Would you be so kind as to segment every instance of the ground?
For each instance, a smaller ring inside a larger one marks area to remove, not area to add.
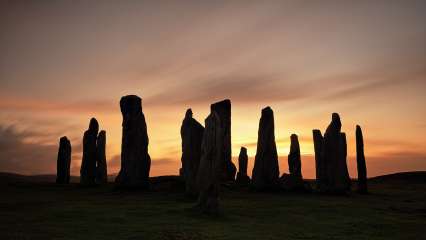
[[[414,174],[390,176],[369,180],[370,195],[351,194],[347,196],[327,196],[315,194],[277,193],[255,193],[242,189],[224,187],[221,196],[221,204],[222,212],[216,216],[209,216],[197,214],[187,210],[195,203],[183,197],[180,184],[169,180],[174,178],[154,179],[153,190],[148,192],[124,192],[115,190],[113,184],[92,188],[83,188],[74,183],[64,187],[45,182],[0,175],[2,193],[0,197],[0,239],[245,239],[405,239],[426,239],[426,172]]]

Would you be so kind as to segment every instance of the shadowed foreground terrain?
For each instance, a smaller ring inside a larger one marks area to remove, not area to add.
[[[330,196],[311,194],[281,193],[255,193],[223,186],[221,198],[222,213],[218,216],[206,216],[192,213],[186,209],[192,206],[193,202],[183,197],[183,183],[176,177],[163,177],[151,178],[153,191],[147,192],[125,192],[115,191],[113,185],[86,188],[73,184],[63,186],[47,182],[53,179],[48,176],[38,176],[30,177],[8,174],[0,174],[0,184],[2,191],[0,199],[0,239],[230,239],[426,239],[426,172],[415,172],[390,175],[369,179],[370,195]]]

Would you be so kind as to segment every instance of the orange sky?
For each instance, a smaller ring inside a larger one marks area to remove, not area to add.
[[[149,152],[153,161],[150,175],[177,174],[180,164],[180,127],[186,108],[191,107],[197,120],[203,124],[211,103],[227,98],[232,100],[232,144],[233,156],[238,156],[240,146],[247,146],[249,157],[254,157],[256,150],[257,132],[261,108],[270,105],[275,113],[275,132],[280,162],[280,173],[288,172],[287,161],[290,134],[297,133],[301,142],[303,176],[310,178],[314,177],[312,129],[318,128],[324,131],[330,120],[332,111],[340,113],[343,126],[348,138],[348,160],[351,176],[356,176],[354,135],[356,123],[363,127],[368,171],[370,176],[400,171],[426,170],[426,107],[426,27],[426,3],[422,1],[391,1],[359,1],[355,2],[329,1],[322,2],[282,1],[262,3],[257,1],[161,2],[108,1],[83,3],[71,2],[42,2],[0,3],[0,118],[0,170],[29,174],[55,173],[58,139],[63,135],[70,136],[73,149],[72,174],[78,175],[81,157],[81,139],[91,117],[97,117],[101,129],[107,130],[107,156],[110,174],[118,171],[121,139],[121,116],[118,103],[121,96],[135,93],[143,98],[143,110],[146,116],[150,141]],[[249,173],[253,164],[250,158]]]

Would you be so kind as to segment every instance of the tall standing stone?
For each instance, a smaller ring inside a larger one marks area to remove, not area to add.
[[[201,158],[197,176],[197,183],[199,191],[199,196],[196,208],[203,212],[209,213],[213,213],[217,212],[219,205],[218,201],[221,178],[223,175],[223,168],[225,164],[225,159],[223,155],[223,149],[224,131],[221,126],[219,115],[214,111],[212,111],[205,121],[205,129],[204,131],[201,149]]]
[[[358,181],[358,187],[357,191],[360,193],[364,194],[368,192],[367,183],[367,171],[365,157],[364,153],[364,149],[363,134],[360,126],[358,124],[356,127],[356,145],[357,161]]]
[[[237,174],[236,182],[239,184],[244,185],[248,184],[250,181],[250,179],[247,174],[248,159],[247,150],[245,147],[241,147],[239,156],[238,160],[239,166],[239,170]]]
[[[317,188],[320,188],[321,182],[324,182],[326,177],[326,171],[325,166],[323,162],[322,155],[323,141],[323,137],[320,130],[314,128],[313,133],[313,137],[315,156],[316,176],[316,182]]]
[[[231,140],[231,101],[228,99],[215,103],[211,105],[211,112],[215,112],[218,114],[221,124],[221,128],[223,129],[224,133],[223,147],[222,149],[225,160],[225,164],[223,173],[222,180],[227,181],[235,181],[236,168],[232,161]]]
[[[322,187],[321,191],[326,192],[336,192],[334,193],[345,192],[350,190],[350,181],[346,163],[347,148],[346,145],[346,139],[345,135],[341,133],[341,123],[339,115],[336,113],[332,113],[332,120],[326,131],[324,135],[323,147],[322,152],[322,158],[326,172],[324,184],[322,182],[320,187]]]
[[[71,144],[67,137],[65,136],[64,136],[60,138],[59,145],[57,160],[57,174],[56,183],[65,184],[69,183],[70,179],[70,171],[71,155],[72,147],[71,149]]]
[[[147,131],[147,127],[142,109],[142,99],[135,95],[129,95],[121,98],[120,103],[120,108],[123,116],[122,129],[121,163],[121,169],[116,179],[116,183],[124,187],[140,187],[147,188],[149,185],[149,175],[151,160],[148,151],[148,147],[149,141]]]
[[[290,136],[291,143],[290,147],[290,151],[288,157],[289,172],[291,176],[296,177],[294,178],[302,179],[301,166],[301,160],[300,147],[298,139],[298,137],[295,133]]]
[[[184,120],[183,120],[180,132],[182,141],[182,155],[181,159],[182,165],[182,175],[185,179],[186,191],[187,196],[196,196],[198,192],[197,190],[196,183],[197,171],[198,171],[201,155],[201,144],[203,139],[204,127],[197,121],[192,117],[192,110],[188,109],[186,112]]]
[[[107,178],[107,172],[106,153],[105,149],[106,143],[106,133],[104,130],[100,131],[98,136],[97,139],[97,155],[96,162],[97,164],[96,169],[97,167],[96,174],[96,182],[99,183],[107,183],[108,179]]]
[[[262,109],[262,112],[259,124],[258,136],[257,149],[255,159],[254,167],[252,173],[252,185],[254,189],[259,190],[266,190],[275,187],[278,181],[279,175],[279,171],[278,158],[275,139],[274,132],[274,117],[272,109],[269,107],[265,107],[267,108]]]
[[[96,167],[97,149],[96,144],[99,127],[99,125],[96,119],[92,118],[89,124],[89,129],[85,131],[83,138],[83,154],[80,172],[80,183],[86,185],[91,185],[95,184],[96,171]]]

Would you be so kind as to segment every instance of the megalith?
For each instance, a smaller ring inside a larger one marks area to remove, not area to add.
[[[188,196],[197,196],[196,178],[201,156],[201,146],[203,138],[204,128],[200,123],[193,118],[193,114],[191,109],[188,109],[186,112],[184,120],[183,120],[180,132],[182,141],[182,155],[181,159],[182,165],[181,171],[183,176],[185,180],[185,191]]]
[[[249,184],[250,180],[249,176],[247,174],[248,159],[247,150],[245,147],[241,147],[238,159],[239,167],[237,175],[236,182],[241,185],[245,185]]]
[[[201,158],[196,180],[199,193],[198,201],[195,208],[205,213],[215,213],[218,211],[219,203],[219,191],[221,182],[221,178],[223,175],[223,168],[225,164],[225,159],[223,155],[223,149],[224,131],[221,126],[219,115],[214,111],[212,111],[205,121],[205,128],[201,148]]]
[[[357,184],[358,182],[358,187],[357,191],[360,193],[364,194],[368,192],[367,183],[367,171],[365,158],[364,151],[364,147],[363,134],[360,126],[358,124],[356,127],[356,151],[358,179]]]
[[[96,165],[97,163],[96,170],[96,182],[101,184],[106,183],[107,183],[107,172],[106,153],[106,149],[105,151],[106,143],[106,133],[104,130],[100,131],[98,136],[97,139],[97,150]]]
[[[279,177],[279,170],[277,150],[276,145],[274,131],[274,117],[272,109],[269,107],[262,109],[262,111],[260,120],[259,124],[257,148],[255,158],[254,167],[252,173],[252,187],[256,190],[267,190],[275,187],[278,181]]]
[[[71,144],[67,137],[65,136],[64,136],[60,138],[59,145],[57,160],[57,174],[56,183],[62,184],[66,184],[69,183],[70,179],[70,173],[71,155],[72,147],[71,149]]]
[[[95,118],[91,118],[88,130],[84,131],[83,142],[83,153],[80,172],[80,183],[86,185],[91,185],[95,184],[96,170],[97,147],[96,145],[98,132],[99,128],[99,124]]]
[[[323,182],[324,182],[326,177],[326,171],[325,166],[322,159],[323,138],[321,131],[317,129],[313,129],[313,139],[314,145],[315,159],[316,179],[316,185],[319,190],[322,181]]]
[[[147,127],[142,109],[142,99],[135,95],[128,95],[121,98],[120,103],[120,107],[123,118],[122,125],[121,165],[121,168],[118,175],[115,180],[118,185],[124,187],[140,187],[145,188],[149,187],[149,173],[151,164],[151,160],[148,151],[149,138],[147,132]]]
[[[338,193],[342,193],[350,190],[350,180],[348,172],[346,160],[347,152],[346,139],[346,135],[341,132],[341,126],[340,116],[336,113],[332,113],[332,120],[327,129],[324,135],[322,154],[322,159],[324,163],[326,171],[326,177],[324,185],[321,182],[322,191]]]
[[[215,112],[217,113],[221,123],[221,128],[223,129],[224,133],[223,145],[222,149],[225,160],[224,170],[221,178],[224,181],[234,181],[236,173],[236,167],[232,161],[231,140],[231,100],[227,99],[210,105],[211,112]]]

